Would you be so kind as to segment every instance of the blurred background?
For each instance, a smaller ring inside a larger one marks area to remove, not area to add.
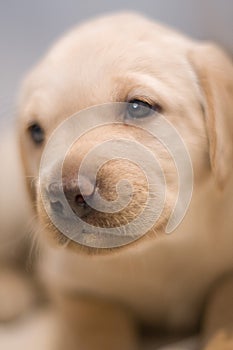
[[[204,39],[213,40],[219,43],[233,54],[233,42],[232,38],[233,28],[233,0],[227,0],[119,0],[115,1],[105,0],[84,0],[41,0],[37,1],[27,0],[18,1],[14,0],[5,1],[1,0],[0,5],[0,128],[14,117],[14,108],[18,87],[24,75],[37,61],[54,41],[64,32],[81,21],[103,13],[122,10],[131,10],[138,11],[178,29],[198,39]]]

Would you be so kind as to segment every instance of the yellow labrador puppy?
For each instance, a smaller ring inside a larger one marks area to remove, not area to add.
[[[118,14],[94,20],[75,29],[57,43],[27,78],[22,89],[18,126],[21,152],[32,205],[36,209],[40,230],[38,239],[41,246],[40,273],[59,311],[60,329],[57,339],[57,349],[116,349],[129,350],[138,348],[139,329],[141,325],[170,334],[188,334],[194,332],[203,324],[203,337],[201,348],[212,349],[232,349],[233,339],[233,253],[233,223],[232,219],[233,167],[233,64],[228,56],[212,44],[196,42],[174,31],[134,14]]]

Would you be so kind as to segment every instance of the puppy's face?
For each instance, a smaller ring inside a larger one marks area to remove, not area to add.
[[[206,107],[205,97],[198,83],[192,51],[195,44],[183,37],[137,16],[129,15],[119,15],[94,21],[75,30],[53,47],[47,56],[30,75],[24,85],[21,101],[20,118],[19,122],[21,151],[32,200],[35,204],[39,220],[45,229],[43,235],[50,237],[57,242],[77,247],[81,244],[107,248],[100,233],[98,239],[90,232],[81,228],[81,223],[77,224],[78,243],[71,242],[67,237],[51,219],[55,215],[69,232],[68,216],[60,196],[61,191],[73,214],[77,215],[83,222],[92,226],[95,230],[115,228],[119,235],[123,238],[125,230],[120,230],[146,210],[142,220],[133,225],[132,239],[122,241],[121,246],[140,237],[152,237],[164,231],[177,199],[180,183],[175,156],[180,157],[184,151],[190,155],[194,172],[195,185],[205,181],[210,172],[209,142],[204,111]],[[58,134],[50,159],[40,173],[40,162],[61,123],[68,120],[71,115],[75,115],[75,127],[69,126],[65,134]],[[150,212],[155,213],[159,211],[162,182],[166,184],[164,202],[158,218],[144,231],[145,224],[149,219]],[[97,122],[94,128],[83,129],[86,120],[99,120],[104,117],[104,122]],[[83,168],[81,176],[77,178],[83,162],[94,148],[94,155]],[[188,180],[190,173],[183,163],[182,181]],[[112,207],[107,210],[97,204],[102,200],[106,203],[112,203]],[[163,180],[153,164],[153,156],[158,163],[163,175]],[[74,130],[84,129],[80,138],[73,138]],[[140,166],[143,155],[139,150],[138,145],[143,146],[145,168]],[[127,203],[117,206],[117,200],[125,198]],[[121,187],[117,187],[123,180],[127,180]],[[66,153],[62,148],[66,143]],[[127,236],[131,236],[131,231],[127,231]],[[177,135],[183,142],[177,141]],[[118,157],[114,144],[119,152]],[[105,121],[109,117],[109,124]]]

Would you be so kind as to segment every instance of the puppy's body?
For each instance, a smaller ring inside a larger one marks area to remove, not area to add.
[[[119,15],[98,20],[73,31],[57,44],[27,80],[22,94],[20,115],[21,147],[26,174],[37,178],[43,147],[34,147],[28,136],[27,126],[36,120],[42,125],[48,139],[57,125],[74,113],[97,104],[128,101],[134,98],[144,98],[161,103],[165,116],[177,129],[187,146],[192,160],[194,175],[194,188],[190,206],[182,223],[171,235],[164,235],[164,225],[151,231],[133,244],[104,252],[89,251],[70,241],[61,247],[51,247],[46,240],[48,236],[59,237],[56,229],[50,225],[36,188],[31,189],[31,196],[36,202],[42,229],[46,227],[41,236],[41,242],[44,254],[40,268],[43,277],[52,295],[61,307],[64,319],[73,326],[68,331],[71,341],[69,348],[94,349],[129,349],[134,348],[133,336],[125,325],[129,314],[138,321],[171,332],[184,332],[196,330],[203,312],[203,308],[213,285],[233,268],[232,246],[233,242],[231,213],[233,188],[232,165],[232,138],[233,122],[229,111],[232,105],[232,63],[220,50],[208,46],[203,48],[196,43],[170,30],[133,15]],[[81,141],[75,162],[80,162],[82,152],[102,140],[105,133],[115,136],[117,132],[132,139],[146,141],[153,151],[158,153],[169,178],[171,198],[175,190],[172,166],[158,144],[152,144],[140,132],[134,133],[127,127],[114,127]],[[116,168],[108,166],[108,187],[113,183],[117,174]],[[118,171],[124,171],[124,164],[119,164]],[[137,181],[137,175],[131,174],[132,181]],[[115,331],[115,327],[120,324],[119,335]],[[125,313],[120,316],[119,310],[129,310]],[[218,100],[218,92],[223,98]],[[86,336],[90,331],[93,337]],[[143,192],[143,183],[139,190]],[[54,171],[51,165],[50,173]]]

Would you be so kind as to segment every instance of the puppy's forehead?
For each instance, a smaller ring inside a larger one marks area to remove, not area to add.
[[[81,109],[97,104],[125,100],[124,96],[134,83],[129,78],[134,75],[133,81],[136,82],[136,75],[147,75],[167,86],[177,86],[181,80],[184,86],[184,81],[187,76],[187,62],[185,54],[190,43],[188,39],[162,26],[156,24],[136,15],[116,15],[97,20],[83,25],[72,31],[53,46],[45,58],[32,73],[28,80],[25,90],[25,96],[30,98],[30,105],[35,104],[42,115],[47,114],[49,109],[54,116],[58,110],[60,115],[69,115]]]

